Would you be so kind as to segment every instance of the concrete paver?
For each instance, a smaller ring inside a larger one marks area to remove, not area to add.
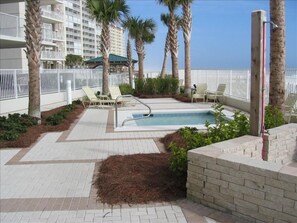
[[[61,133],[46,133],[32,148],[24,149],[14,149],[0,150],[0,172],[1,176],[0,195],[0,203],[1,207],[0,218],[0,223],[31,223],[35,222],[42,223],[88,223],[92,222],[127,223],[131,222],[146,223],[160,222],[165,223],[179,222],[199,223],[216,222],[211,216],[216,216],[216,221],[223,217],[231,223],[240,222],[238,219],[194,203],[185,199],[181,201],[170,203],[153,203],[141,205],[124,205],[111,207],[96,201],[96,190],[92,184],[94,177],[99,166],[98,161],[117,154],[154,153],[160,152],[155,142],[159,138],[173,131],[147,131],[125,132],[114,132],[110,110],[91,108],[86,110],[79,120],[71,130]],[[154,109],[173,109],[196,108],[210,108],[210,103],[198,104],[180,103],[173,99],[142,99]],[[144,110],[144,106],[136,104],[136,106],[124,107],[119,108],[120,111],[127,110]]]

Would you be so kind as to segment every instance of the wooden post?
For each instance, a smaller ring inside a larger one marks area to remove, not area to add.
[[[251,45],[252,43],[251,50],[251,84],[250,107],[250,134],[256,136],[261,136],[262,106],[262,102],[261,98],[262,90],[262,77],[263,71],[265,64],[263,60],[265,60],[264,52],[266,48],[263,46],[264,42],[264,31],[263,27],[266,20],[266,12],[261,10],[252,12],[252,22]]]

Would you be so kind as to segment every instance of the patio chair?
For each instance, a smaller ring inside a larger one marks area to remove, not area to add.
[[[117,100],[115,99],[119,96],[122,96],[120,89],[118,86],[113,86],[109,87],[109,89],[110,96],[113,100]],[[126,98],[122,98],[122,97],[118,99],[118,103],[122,105],[126,105],[129,101],[130,103],[130,100]]]
[[[106,95],[103,95],[99,96],[99,99],[95,94],[94,92],[90,87],[86,86],[85,86],[81,89],[85,92],[87,99],[88,97],[89,105],[89,106],[93,105],[97,105],[102,108],[106,106],[110,106],[114,104],[115,102],[114,100],[110,100]],[[84,107],[86,107],[85,104],[85,100],[82,101]]]
[[[215,103],[220,100],[219,99],[219,98],[223,98],[224,93],[226,88],[226,84],[219,84],[216,91],[214,92],[207,92],[207,102],[209,99],[214,101]]]
[[[297,94],[295,93],[290,93],[287,97],[284,103],[284,117],[287,122],[290,123],[292,115],[293,116],[297,116],[297,110],[295,109],[294,108],[295,105],[297,100]]]
[[[200,83],[199,85],[198,83],[194,92],[191,97],[191,102],[193,103],[194,98],[197,103],[197,99],[203,99],[203,102],[205,102],[205,98],[207,93],[207,84],[205,83]]]

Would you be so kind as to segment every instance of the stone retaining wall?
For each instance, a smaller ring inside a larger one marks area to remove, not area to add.
[[[297,160],[296,153],[297,155],[297,125],[295,124],[289,124],[268,130],[269,134],[265,134],[264,141],[264,151],[266,155],[265,154],[264,160],[277,163],[284,164],[284,165],[291,162],[295,160]]]
[[[203,204],[232,214],[246,219],[252,222],[283,222],[297,222],[297,167],[284,166],[279,163],[261,161],[262,139],[258,137],[248,136],[244,136],[239,138],[188,151],[188,157],[189,161],[188,168],[187,194],[188,198]]]

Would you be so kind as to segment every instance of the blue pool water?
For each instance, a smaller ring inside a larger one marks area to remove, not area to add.
[[[215,124],[215,119],[213,114],[210,112],[188,112],[186,113],[157,113],[153,114],[153,116],[147,118],[136,120],[135,121],[138,127],[139,126],[148,126],[167,125],[204,125],[207,120],[210,124]],[[143,114],[133,114],[133,118],[139,118],[143,116]]]

